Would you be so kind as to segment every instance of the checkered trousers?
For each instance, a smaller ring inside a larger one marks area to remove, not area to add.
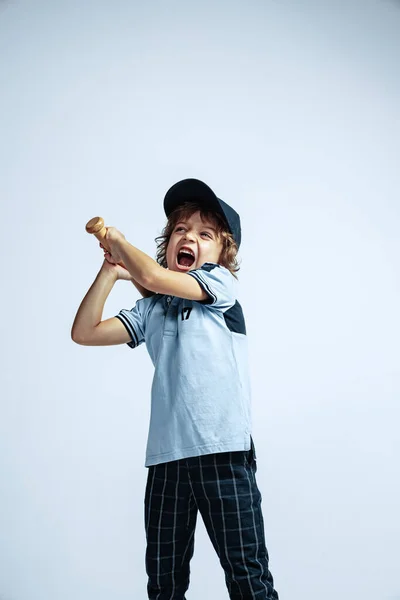
[[[278,595],[274,588],[272,576],[268,568],[269,557],[265,543],[263,519],[261,505],[261,495],[256,483],[255,475],[257,468],[253,440],[251,440],[251,449],[247,451],[218,453],[178,460],[149,467],[145,498],[145,526],[147,542],[146,557],[146,570],[148,575],[147,596],[152,600],[184,600],[190,579],[190,563],[194,550],[194,533],[199,510],[210,538],[224,570],[230,600],[278,600]]]

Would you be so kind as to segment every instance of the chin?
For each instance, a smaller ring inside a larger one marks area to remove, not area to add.
[[[192,270],[196,268],[197,267],[191,266],[187,268],[183,268],[174,264],[171,266],[167,266],[167,269],[171,271],[184,273]]]
[[[196,268],[195,264],[191,265],[192,266],[185,267],[176,263],[175,264],[173,270],[177,272],[186,273]]]

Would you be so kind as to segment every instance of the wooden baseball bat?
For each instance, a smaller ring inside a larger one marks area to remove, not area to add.
[[[87,222],[86,227],[86,231],[90,234],[94,235],[101,243],[107,251],[111,253],[110,249],[106,241],[106,234],[107,230],[104,224],[104,219],[101,217],[95,217]],[[126,268],[123,262],[117,263],[125,268]]]
[[[86,230],[89,234],[93,234],[103,245],[109,252],[109,249],[105,239],[106,235],[106,228],[104,225],[104,219],[101,217],[95,217],[87,222],[86,226]]]
[[[106,240],[106,234],[107,230],[104,224],[104,219],[101,217],[95,217],[86,223],[86,231],[91,234],[92,234],[101,242],[105,249],[111,253]],[[151,296],[155,294],[155,292],[148,290],[142,286],[134,280],[132,280],[135,286],[143,297],[147,297]],[[117,263],[126,269],[126,267],[123,262]]]

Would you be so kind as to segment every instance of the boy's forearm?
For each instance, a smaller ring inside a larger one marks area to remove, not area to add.
[[[155,293],[147,289],[142,286],[136,281],[133,279],[132,278],[132,283],[136,288],[142,296],[146,298],[151,296]]]
[[[110,272],[106,272],[101,269],[96,278],[81,303],[75,317],[71,332],[71,335],[73,339],[79,335],[83,335],[85,332],[92,331],[101,321],[105,303],[116,281],[116,277]]]
[[[159,271],[163,269],[156,261],[146,254],[133,246],[124,239],[122,242],[118,243],[118,254],[120,255],[125,266],[135,281],[141,286],[147,290],[151,290],[152,285],[153,285]]]

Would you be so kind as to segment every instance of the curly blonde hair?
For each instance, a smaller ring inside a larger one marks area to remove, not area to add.
[[[161,235],[154,238],[157,245],[156,260],[162,267],[167,268],[166,251],[171,235],[175,227],[178,222],[187,220],[195,212],[200,211],[201,219],[212,222],[216,228],[217,234],[223,245],[219,261],[220,264],[229,270],[237,280],[236,272],[240,269],[237,257],[238,248],[224,218],[219,214],[210,210],[206,210],[195,202],[186,202],[171,213],[165,226],[162,231]]]

